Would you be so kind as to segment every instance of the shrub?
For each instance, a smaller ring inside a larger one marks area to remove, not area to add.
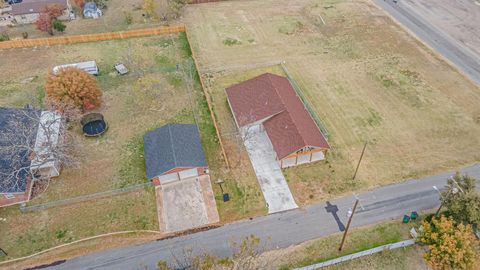
[[[53,28],[58,31],[60,32],[64,32],[64,31],[66,27],[67,26],[60,21],[55,19],[53,22]]]
[[[128,25],[132,24],[133,21],[133,17],[130,12],[126,12],[124,13],[125,15],[125,23]]]
[[[6,41],[10,40],[10,38],[8,34],[6,33],[1,33],[0,36],[0,42],[2,41]]]

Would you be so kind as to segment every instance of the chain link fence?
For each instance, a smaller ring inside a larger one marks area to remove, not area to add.
[[[347,261],[361,257],[370,255],[384,251],[389,250],[410,246],[415,244],[415,239],[410,239],[408,240],[402,241],[394,243],[381,246],[371,249],[352,254],[347,255],[323,262],[300,268],[296,268],[295,270],[313,270],[332,265]]]
[[[328,131],[318,115],[317,114],[310,102],[303,92],[301,88],[295,80],[290,74],[284,62],[280,63],[280,64],[283,70],[287,76],[288,81],[289,80],[297,94],[299,96],[303,103],[305,107],[310,114],[325,137],[330,138],[330,135]]]
[[[154,185],[150,182],[139,184],[130,186],[123,188],[106,191],[76,197],[44,203],[45,204],[40,204],[29,206],[21,205],[20,208],[21,212],[30,212],[47,209],[53,207],[62,206],[88,201],[90,200],[104,198],[112,196],[130,192],[151,187]]]

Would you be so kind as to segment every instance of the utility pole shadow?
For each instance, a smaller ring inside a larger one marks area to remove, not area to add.
[[[338,210],[338,208],[336,205],[332,205],[328,200],[326,203],[327,206],[325,208],[328,213],[332,213],[332,214],[334,218],[337,223],[338,227],[340,231],[344,231],[345,230],[345,226],[344,225],[341,221],[337,214]]]

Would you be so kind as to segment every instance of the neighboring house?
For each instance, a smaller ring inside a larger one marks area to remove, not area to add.
[[[38,18],[41,12],[44,10],[45,6],[50,5],[57,4],[65,8],[63,15],[57,18],[60,20],[69,20],[72,8],[67,0],[24,0],[20,3],[16,4],[12,4],[10,13],[13,17],[14,21],[19,24],[27,24],[34,23]]]
[[[91,18],[96,19],[103,15],[101,9],[98,8],[95,2],[86,2],[83,9],[83,14],[84,18]]]
[[[283,168],[316,161],[323,160],[330,147],[328,143],[287,78],[267,73],[230,87],[226,89],[227,98],[237,126],[241,131],[243,136],[248,136],[248,132],[265,131],[269,138],[281,167]]]
[[[164,184],[202,175],[208,174],[208,168],[201,142],[197,126],[193,124],[168,124],[147,133],[144,137],[144,153],[146,165],[146,173],[148,178],[152,180],[155,185]]]
[[[53,137],[52,143],[57,143],[60,125],[53,123],[52,119],[59,119],[58,114],[50,112],[42,112],[30,109],[0,108],[0,207],[26,202],[30,199],[33,181],[32,175],[43,175],[48,172],[48,176],[53,176],[58,175],[59,168],[57,162],[53,160],[51,155],[45,151],[46,136]]]

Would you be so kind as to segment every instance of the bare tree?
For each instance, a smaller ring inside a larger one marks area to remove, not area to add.
[[[56,111],[41,111],[30,109],[18,110],[14,116],[9,118],[9,121],[2,131],[4,145],[0,149],[0,156],[9,162],[10,166],[8,170],[0,170],[0,176],[3,185],[16,189],[23,189],[28,180],[35,181],[44,181],[48,183],[50,178],[58,175],[61,166],[67,167],[75,164],[74,154],[75,150],[74,136],[68,131],[66,118],[60,113]],[[70,114],[65,111],[65,115]]]
[[[246,237],[240,242],[231,241],[230,245],[232,253],[232,257],[219,258],[201,249],[202,252],[195,252],[192,248],[184,250],[184,252],[178,256],[172,253],[173,263],[171,266],[167,262],[162,260],[158,262],[158,268],[163,270],[178,269],[231,270],[250,270],[271,269],[272,262],[279,258],[273,257],[275,256],[265,257],[260,256],[266,251],[266,243],[262,243],[260,239],[254,235],[251,235]]]

